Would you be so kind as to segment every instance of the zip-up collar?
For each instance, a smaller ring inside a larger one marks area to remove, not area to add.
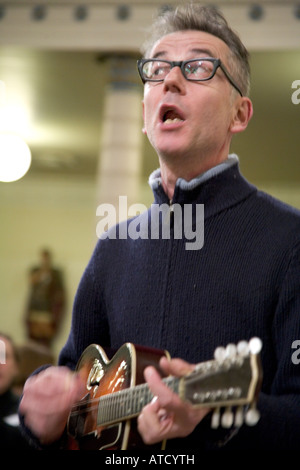
[[[237,155],[231,153],[227,160],[209,170],[188,182],[180,177],[176,182],[172,201],[170,201],[163,188],[162,183],[160,169],[154,171],[149,178],[149,185],[151,186],[156,204],[161,204],[165,203],[170,204],[204,204],[205,218],[233,205],[244,199],[257,190],[254,186],[244,179],[239,170],[239,161]]]
[[[231,166],[239,162],[238,156],[235,154],[230,154],[226,160],[196,177],[190,181],[180,178],[176,181],[175,188],[178,187],[188,191],[194,189],[199,185],[229,168]],[[158,187],[162,185],[161,171],[159,167],[151,173],[149,177],[149,184],[154,192]]]

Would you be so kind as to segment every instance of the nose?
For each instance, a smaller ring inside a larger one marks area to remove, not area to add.
[[[180,93],[184,93],[185,89],[186,81],[179,66],[174,66],[167,75],[164,80],[164,88],[166,91],[170,91]]]

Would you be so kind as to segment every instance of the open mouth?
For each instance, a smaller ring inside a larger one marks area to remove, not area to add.
[[[184,117],[181,115],[179,111],[173,108],[162,108],[161,113],[161,119],[164,124],[171,124],[175,123],[182,122],[184,121]]]

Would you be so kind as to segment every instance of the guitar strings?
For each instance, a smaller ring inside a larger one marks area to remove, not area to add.
[[[114,405],[119,405],[122,403],[120,400],[126,398],[126,395],[131,396],[129,395],[134,395],[131,388],[128,389],[120,390],[116,392],[101,396],[97,398],[92,399],[86,398],[88,399],[83,399],[74,405],[71,409],[70,415],[72,416],[79,415],[87,411],[97,410],[101,402],[105,404],[105,401],[110,402],[115,402]],[[151,393],[149,388],[144,384],[135,387],[134,391],[135,395],[137,395],[136,391],[140,392],[143,388],[149,393]],[[116,403],[119,399],[119,403]]]
[[[132,388],[124,389],[105,395],[92,399],[88,398],[84,398],[80,401],[72,406],[70,416],[74,416],[82,414],[88,411],[92,411],[97,410],[100,403],[110,402],[115,402],[114,405],[119,405],[123,402],[115,403],[119,400],[128,398],[126,396],[132,395],[133,399],[139,398],[140,391],[146,391],[149,396],[146,400],[139,403],[144,406],[146,401],[149,403],[153,397],[152,393],[149,388],[147,384],[140,384]],[[173,385],[172,389],[174,390],[174,384],[177,383],[178,379],[174,377],[169,377],[163,380],[169,387]]]
[[[138,385],[133,388],[123,389],[116,392],[110,393],[106,395],[102,395],[101,397],[93,399],[83,399],[77,403],[73,405],[71,413],[73,417],[76,414],[80,414],[86,412],[83,410],[79,410],[85,408],[89,404],[93,404],[97,403],[97,407],[100,402],[105,400],[109,401],[114,398],[115,400],[116,395],[124,397],[133,393],[132,390],[135,392],[139,392],[144,388],[149,393],[149,389],[147,384],[143,383]],[[163,382],[167,385],[175,392],[175,386],[178,384],[179,380],[178,378],[172,376],[163,379]],[[201,371],[196,369],[199,376]],[[216,361],[207,361],[207,363],[211,363]],[[89,410],[94,410],[90,405]]]

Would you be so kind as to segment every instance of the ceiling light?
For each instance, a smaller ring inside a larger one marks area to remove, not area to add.
[[[294,8],[294,14],[295,18],[299,20],[300,18],[300,3],[298,4],[296,4]]]
[[[31,163],[31,153],[29,147],[23,139],[17,135],[8,133],[0,133],[0,182],[11,182],[19,180],[26,174],[30,167]]]
[[[74,16],[77,21],[82,21],[87,19],[88,13],[88,9],[85,7],[87,6],[79,5],[81,6],[77,6],[74,12]]]
[[[264,14],[264,10],[262,6],[258,4],[252,4],[249,11],[249,16],[251,20],[257,21],[261,20]]]
[[[120,4],[117,8],[117,12],[116,13],[117,19],[121,21],[128,20],[130,16],[131,12],[131,10],[129,6],[125,4],[121,5]]]
[[[47,11],[45,6],[43,5],[35,5],[32,11],[32,16],[33,20],[38,21],[44,20],[46,16]]]

